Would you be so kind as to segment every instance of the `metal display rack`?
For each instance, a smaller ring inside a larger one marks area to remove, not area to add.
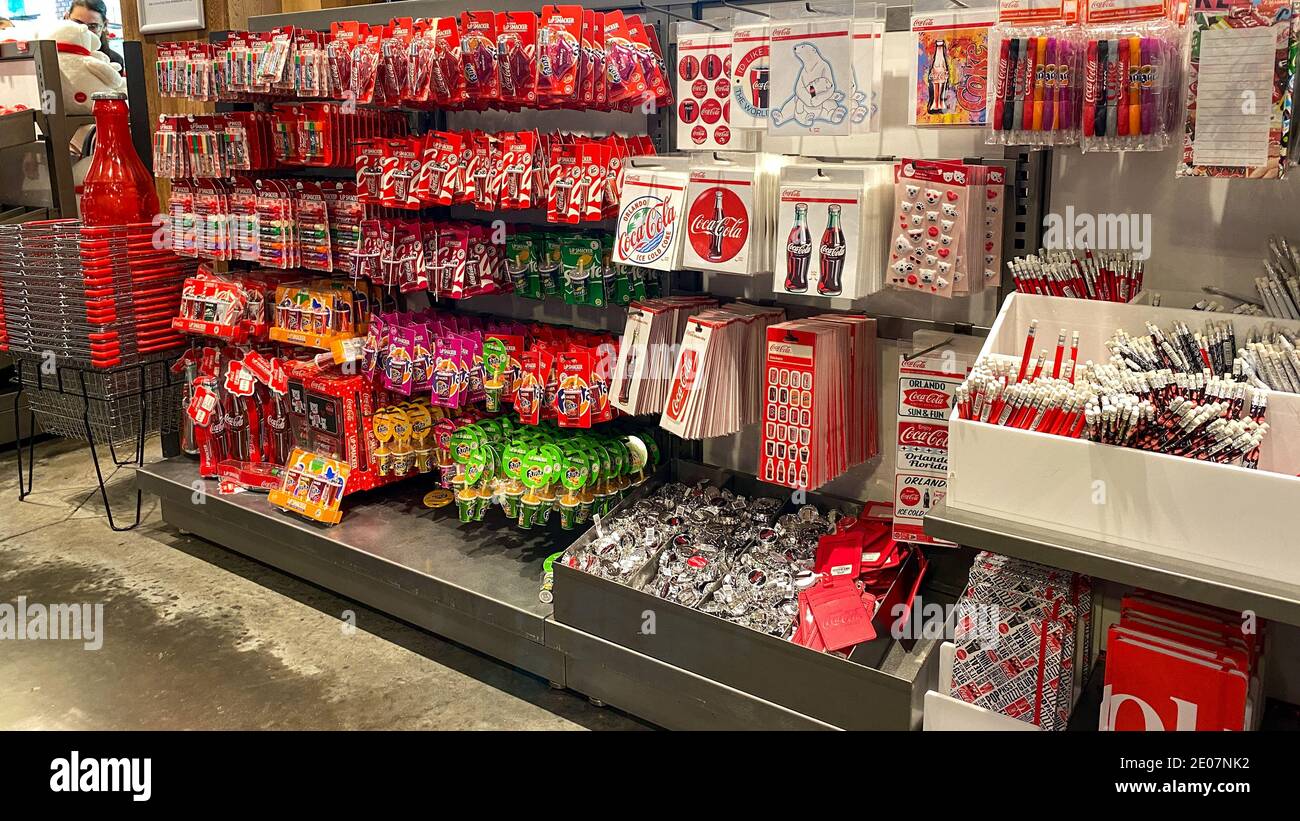
[[[193,460],[179,456],[137,469],[137,487],[160,497],[162,518],[169,524],[512,664],[550,681],[668,728],[903,729],[919,727],[922,698],[937,678],[936,642],[883,640],[858,647],[850,660],[815,652],[611,582],[555,566],[556,608],[538,601],[543,558],[573,542],[574,534],[552,529],[524,533],[500,522],[460,524],[453,509],[429,510],[420,506],[416,489],[397,484],[349,500],[346,518],[336,527],[320,526],[272,509],[259,494],[219,495],[216,481],[198,479]],[[1050,152],[1011,149],[1002,161],[1014,173],[1006,233],[1008,250],[1016,254],[1037,248],[1047,192]],[[439,16],[463,10],[447,0],[405,0],[374,5],[253,17],[248,27],[256,32],[289,25],[320,30],[341,19],[383,24],[393,17]],[[622,0],[593,0],[582,5],[599,10],[620,8],[638,13],[658,30],[669,64],[676,62],[668,26],[673,19],[702,19],[706,10],[729,4],[712,1],[659,6]],[[927,601],[950,602],[960,593],[970,562],[970,550],[936,552],[922,592]],[[988,329],[975,323],[903,316],[880,316],[880,336],[905,341],[918,329],[977,334]],[[687,442],[671,449],[669,474],[683,479],[717,467],[699,466],[684,457],[699,450]],[[669,150],[675,115],[669,109],[648,115],[647,129],[660,151]],[[997,550],[982,532],[954,527],[938,535]],[[697,273],[672,274],[675,291],[699,290],[704,279]],[[890,9],[888,31],[908,28],[906,9]],[[494,9],[538,9],[533,0],[499,0]],[[747,491],[787,496],[789,491],[748,480]],[[657,632],[652,638],[641,631],[644,611],[656,613]]]
[[[15,355],[18,388],[13,399],[15,425],[18,429],[22,407],[28,409],[27,437],[16,431],[16,444],[20,502],[33,492],[37,430],[87,442],[90,449],[98,487],[110,528],[115,531],[129,530],[139,525],[143,494],[138,487],[135,494],[134,515],[128,524],[118,525],[109,501],[105,473],[101,467],[99,446],[107,445],[113,466],[144,465],[145,443],[150,432],[176,433],[183,385],[169,368],[175,352],[143,358],[136,363],[103,370],[22,353]],[[119,446],[131,448],[126,459],[117,454]]]

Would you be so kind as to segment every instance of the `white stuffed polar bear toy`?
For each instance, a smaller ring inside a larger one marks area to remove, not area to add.
[[[779,126],[792,119],[805,127],[811,126],[816,119],[839,124],[849,111],[842,103],[846,95],[835,88],[835,81],[831,66],[818,49],[811,43],[799,43],[792,49],[801,66],[791,96],[779,109],[772,112],[773,122]]]
[[[100,45],[99,36],[75,21],[59,20],[39,25],[34,39],[54,40],[57,44],[65,108],[69,114],[88,114],[92,112],[92,94],[103,91],[125,92],[125,79],[104,53],[98,50]]]

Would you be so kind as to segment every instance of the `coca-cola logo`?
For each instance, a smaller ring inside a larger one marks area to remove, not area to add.
[[[948,432],[945,426],[915,425],[909,425],[900,428],[898,435],[898,442],[899,446],[917,447],[946,450],[948,443]]]
[[[911,507],[920,503],[921,499],[921,492],[912,487],[906,487],[900,493],[899,500],[904,506]]]
[[[617,244],[621,260],[639,265],[647,265],[663,257],[672,247],[677,225],[677,214],[669,202],[658,197],[647,195],[636,198],[623,209],[619,219]]]
[[[688,211],[688,238],[695,255],[708,262],[722,263],[733,259],[741,252],[749,238],[749,225],[748,208],[738,195],[730,189],[715,185],[704,189],[692,201]]]
[[[916,388],[903,391],[903,401],[906,405],[917,408],[929,410],[941,410],[948,407],[948,397],[946,393],[940,390],[925,388]]]
[[[1099,97],[1099,78],[1100,74],[1097,62],[1093,60],[1089,60],[1086,64],[1085,74],[1084,95],[1084,101],[1087,103],[1096,103]]]

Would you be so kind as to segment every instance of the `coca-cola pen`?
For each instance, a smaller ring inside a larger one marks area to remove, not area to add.
[[[1141,60],[1140,37],[1133,36],[1128,38],[1121,45],[1128,57],[1128,73],[1123,79],[1127,85],[1128,121],[1128,133],[1135,136],[1141,135],[1141,72],[1143,64]]]
[[[1036,382],[1042,374],[1048,354],[1047,350],[1040,351],[1035,363],[1034,369],[1030,378],[1030,382]]]
[[[1038,320],[1031,320],[1028,330],[1025,343],[1020,367],[1016,382],[1020,383],[1024,381],[1027,373],[1032,355]]]
[[[1024,131],[1032,130],[1034,126],[1034,104],[1036,83],[1038,77],[1039,61],[1038,42],[1040,38],[1031,37],[1026,39],[1025,82],[1022,94],[1023,100],[1021,112],[1020,126]],[[1037,86],[1040,103],[1040,121],[1041,119],[1041,86]]]
[[[1090,39],[1087,44],[1086,51],[1082,114],[1082,131],[1084,137],[1093,137],[1096,133],[1097,102],[1100,83],[1099,82],[1099,41]]]
[[[1008,74],[1004,89],[1005,102],[1001,114],[1001,126],[1003,131],[1012,131],[1018,121],[1015,117],[1015,100],[1018,96],[1018,91],[1020,83],[1020,66],[1021,52],[1020,45],[1022,38],[1011,36],[1008,40]]]
[[[1057,129],[1067,133],[1073,128],[1074,106],[1078,100],[1072,92],[1073,86],[1078,83],[1075,44],[1066,38],[1057,38],[1057,92],[1056,121]]]
[[[1007,97],[1011,48],[1015,38],[1004,37],[1000,43],[994,92],[994,109],[992,119],[992,129],[997,130],[1002,130]]]
[[[1055,354],[1053,366],[1052,378],[1056,379],[1060,377],[1061,368],[1064,356],[1066,329],[1061,329],[1058,335],[1058,339]]]
[[[1058,37],[1046,37],[1045,64],[1049,73],[1045,80],[1045,92],[1043,106],[1041,129],[1048,131],[1056,131],[1057,101],[1061,77],[1060,67],[1057,61],[1058,51]]]
[[[1013,99],[1011,128],[1015,130],[1021,129],[1024,113],[1025,96],[1028,78],[1030,38],[1019,38],[1019,44],[1018,57],[1014,79]]]
[[[1043,131],[1044,111],[1045,82],[1048,63],[1046,57],[1048,37],[1043,37],[1035,37],[1034,62],[1033,89],[1033,111],[1030,126],[1033,131],[1038,132]]]
[[[1129,122],[1129,102],[1128,93],[1130,66],[1129,48],[1127,39],[1112,41],[1118,48],[1117,68],[1115,87],[1115,96],[1116,132],[1118,136],[1126,136],[1130,135]]]
[[[1072,335],[1070,359],[1070,364],[1068,378],[1071,384],[1075,384],[1075,377],[1077,366],[1077,361],[1079,338],[1079,331],[1074,331]]]
[[[1153,38],[1141,37],[1139,48],[1141,58],[1140,64],[1143,68],[1144,75],[1141,81],[1140,106],[1141,110],[1139,116],[1142,135],[1149,135],[1153,132],[1154,120],[1154,85],[1159,72],[1158,68],[1153,65],[1154,49],[1155,42]]]
[[[1108,64],[1106,77],[1107,135],[1111,137],[1118,137],[1118,111],[1119,99],[1122,95],[1121,91],[1120,68],[1121,61],[1119,45],[1121,41],[1115,37],[1108,41]]]

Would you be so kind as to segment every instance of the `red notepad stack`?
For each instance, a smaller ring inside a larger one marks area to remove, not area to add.
[[[1263,625],[1243,621],[1242,614],[1145,591],[1138,591],[1122,599],[1120,620],[1108,633],[1105,681],[1099,726],[1101,730],[1240,730],[1257,728],[1262,709],[1260,693]]]

